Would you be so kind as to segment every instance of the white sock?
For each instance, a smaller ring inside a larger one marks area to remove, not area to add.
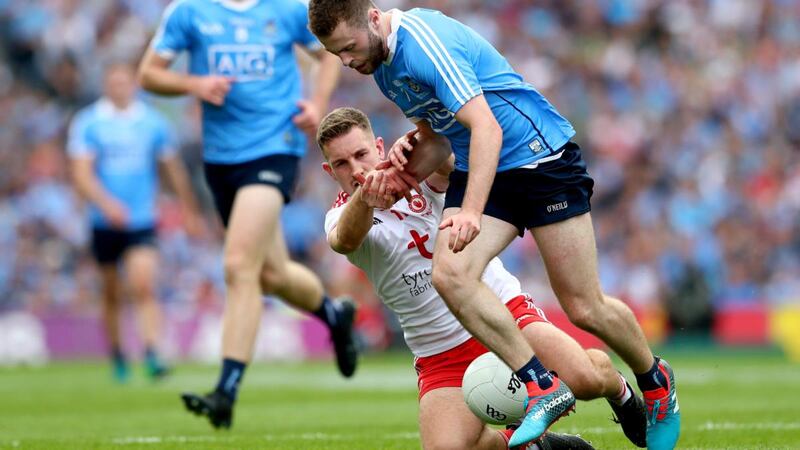
[[[620,393],[616,396],[610,398],[608,399],[618,405],[624,404],[628,399],[630,399],[633,394],[631,390],[628,386],[628,384],[623,376],[619,373],[620,384],[621,382],[621,388]]]

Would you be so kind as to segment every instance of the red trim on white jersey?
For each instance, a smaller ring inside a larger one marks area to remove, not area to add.
[[[440,221],[445,195],[433,192],[429,185],[423,183],[422,188],[426,205],[422,211],[415,212],[405,199],[401,199],[388,210],[374,209],[372,218],[379,220],[378,226],[372,226],[359,248],[345,256],[349,261],[364,271],[381,300],[396,314],[404,333],[404,337],[411,351],[418,357],[430,356],[448,350],[469,339],[470,335],[452,314],[432,285],[432,257],[433,245]],[[511,299],[521,294],[520,282],[504,269],[500,260],[495,257],[488,265],[482,277],[483,282],[501,299]],[[345,209],[334,207],[326,215],[325,230],[328,234],[336,227]],[[341,204],[345,203],[348,197],[340,194]],[[420,197],[417,202],[422,205]]]
[[[331,207],[331,209],[334,209],[342,206],[346,204],[350,197],[346,192],[342,191],[341,191],[334,202]]]
[[[427,180],[423,183],[426,185],[434,192],[437,193],[442,194],[446,192],[446,190],[440,190],[436,188],[430,183]]]

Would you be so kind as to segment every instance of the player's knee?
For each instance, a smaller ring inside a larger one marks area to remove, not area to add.
[[[230,252],[225,254],[223,263],[224,273],[226,285],[230,286],[245,282],[252,282],[258,280],[259,268],[258,263],[242,253],[236,252]]]
[[[603,390],[603,381],[599,373],[592,367],[582,367],[570,371],[568,375],[562,378],[570,388],[577,399],[582,400],[589,400],[601,397]]]
[[[577,327],[589,332],[593,332],[597,330],[599,325],[598,321],[601,320],[601,311],[590,302],[583,298],[579,297],[575,297],[561,302],[570,321]]]
[[[137,282],[131,283],[130,290],[133,301],[138,302],[145,302],[153,298],[155,294],[155,288],[154,283],[148,280],[143,280]]]
[[[432,283],[437,292],[447,300],[447,297],[453,294],[464,285],[463,281],[463,271],[459,271],[459,268],[455,265],[444,262],[434,265],[431,278]]]
[[[143,271],[139,273],[132,273],[128,281],[128,290],[134,301],[138,302],[143,301],[154,296],[156,288],[155,281],[155,274],[147,271]]]

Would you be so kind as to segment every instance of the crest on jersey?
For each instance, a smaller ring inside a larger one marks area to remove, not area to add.
[[[421,92],[421,86],[409,78],[406,78],[406,83],[413,93],[418,94]]]
[[[277,28],[275,20],[271,19],[269,20],[268,20],[263,30],[265,35],[269,37],[275,34],[277,30]]]
[[[420,195],[421,194],[417,194],[412,197],[409,203],[409,207],[412,212],[416,213],[420,213],[424,211],[427,207],[427,202],[424,196]]]
[[[541,143],[538,138],[536,139],[535,139],[528,145],[531,150],[535,153],[540,153],[543,149],[543,147]]]

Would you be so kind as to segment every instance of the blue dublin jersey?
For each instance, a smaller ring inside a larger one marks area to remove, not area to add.
[[[303,155],[305,151],[305,136],[292,122],[292,117],[299,112],[297,105],[302,93],[301,78],[293,45],[298,44],[314,50],[323,48],[308,29],[307,5],[299,0],[176,0],[165,10],[162,22],[151,44],[157,54],[170,60],[183,50],[189,53],[189,73],[196,75],[217,75],[229,77],[234,81],[222,107],[203,102],[203,136],[205,161],[217,164],[237,164],[273,154]]]
[[[95,173],[100,183],[107,192],[127,207],[129,216],[128,230],[139,230],[154,227],[156,223],[158,184],[158,160],[175,155],[175,146],[166,120],[152,108],[141,102],[135,102],[124,110],[116,109],[108,99],[101,99],[77,113],[70,126],[67,147],[70,158],[90,158],[94,160]],[[90,217],[94,228],[112,228],[95,204],[90,206]]]
[[[503,137],[498,172],[533,164],[546,158],[553,158],[575,133],[571,124],[537,91],[517,74],[504,57],[487,41],[470,28],[435,10],[413,9],[406,12],[393,10],[391,34],[388,39],[389,56],[373,75],[382,93],[399,106],[407,117],[414,121],[427,120],[434,131],[449,138],[456,159],[456,170],[466,171],[468,167],[470,131],[455,119],[455,115],[465,103],[474,97],[483,94],[503,132]]]

